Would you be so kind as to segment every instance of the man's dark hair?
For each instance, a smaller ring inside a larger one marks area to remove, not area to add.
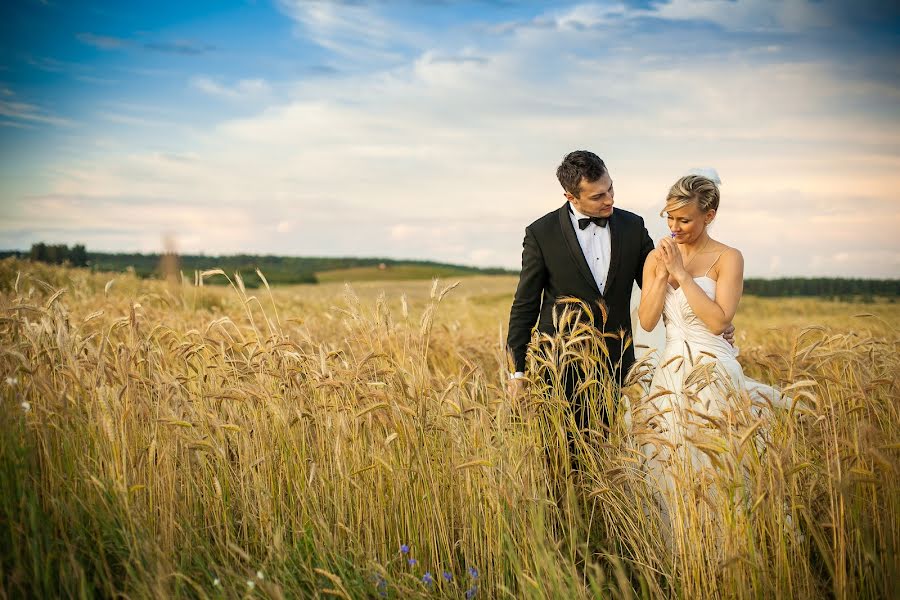
[[[567,154],[557,169],[557,177],[564,190],[579,199],[581,179],[590,182],[596,181],[608,172],[603,160],[590,151],[578,150]]]

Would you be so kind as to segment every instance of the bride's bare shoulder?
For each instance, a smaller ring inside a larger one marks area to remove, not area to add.
[[[728,246],[723,244],[723,249],[720,250],[720,254],[715,263],[716,270],[719,272],[726,270],[743,274],[744,260],[742,253],[736,248]]]
[[[738,261],[743,262],[743,256],[741,252],[737,248],[723,245],[724,247],[721,252],[722,259],[734,261]]]
[[[718,241],[714,241],[714,244],[709,251],[718,255],[722,259],[729,259],[733,260],[738,259],[742,260],[743,256],[739,249],[727,245]]]
[[[715,253],[708,271],[714,275],[717,281],[722,275],[731,274],[735,277],[742,278],[743,274],[744,264],[743,256],[737,248],[732,247],[720,242],[716,242],[716,246],[711,251]]]

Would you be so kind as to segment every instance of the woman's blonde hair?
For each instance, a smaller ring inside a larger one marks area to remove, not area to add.
[[[688,175],[682,177],[673,184],[668,193],[665,206],[659,215],[664,217],[664,213],[674,211],[684,207],[693,201],[697,201],[699,210],[704,213],[710,210],[718,210],[720,194],[717,184],[709,178],[699,175]]]

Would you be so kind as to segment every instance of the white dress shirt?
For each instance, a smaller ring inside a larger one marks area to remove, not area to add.
[[[582,251],[601,294],[604,293],[604,288],[609,271],[611,251],[611,239],[609,225],[601,227],[592,222],[583,230],[579,228],[578,220],[590,217],[578,212],[570,201],[569,205],[571,209],[570,216]]]

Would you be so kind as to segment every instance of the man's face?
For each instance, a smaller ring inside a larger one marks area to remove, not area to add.
[[[566,191],[565,196],[579,212],[587,216],[596,217],[610,217],[613,211],[614,197],[613,184],[609,174],[604,174],[600,179],[590,182],[582,179],[579,185],[580,192],[577,198]]]

